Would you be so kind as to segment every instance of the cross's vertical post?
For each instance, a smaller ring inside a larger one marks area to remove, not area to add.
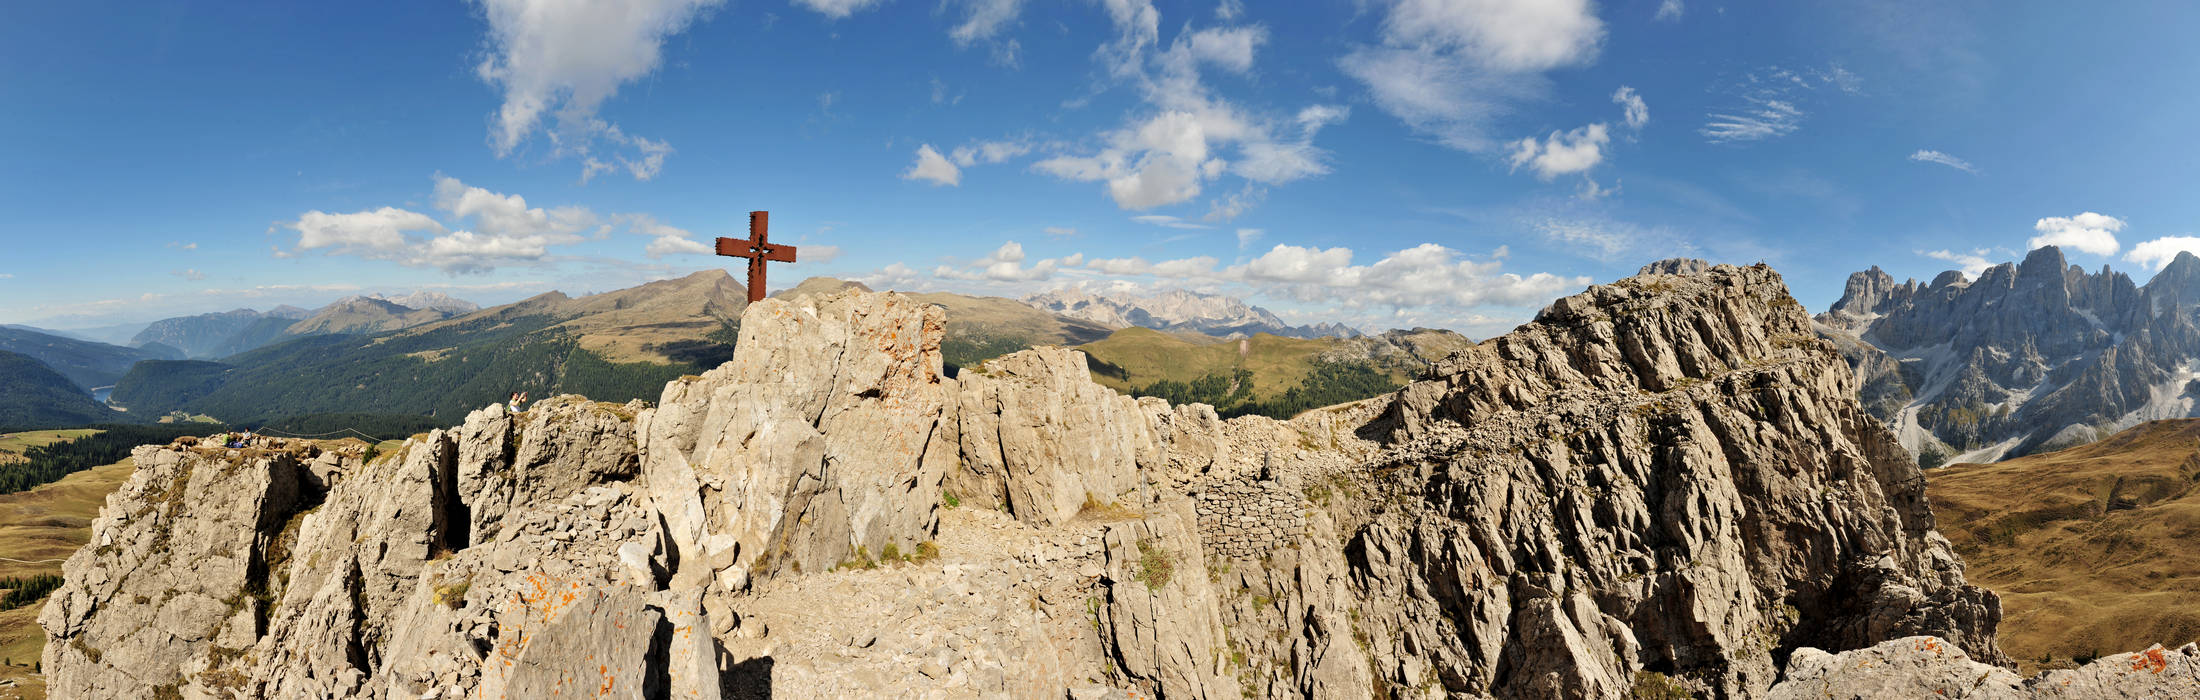
[[[765,262],[770,261],[791,263],[796,261],[796,247],[770,243],[768,239],[768,211],[751,211],[750,216],[750,238],[745,239],[721,237],[716,239],[716,255],[747,258],[749,262],[747,283],[748,301],[752,303],[762,300],[766,294],[766,277]]]

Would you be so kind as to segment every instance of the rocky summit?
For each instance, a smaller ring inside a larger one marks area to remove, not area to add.
[[[755,303],[744,311],[732,361],[667,385],[655,405],[554,397],[513,413],[498,404],[393,448],[264,439],[240,450],[186,441],[137,449],[137,473],[112,496],[43,612],[46,670],[54,697],[679,698],[816,697],[1855,697],[1969,674],[2014,693],[1994,639],[1999,599],[1974,585],[1935,527],[1918,468],[1889,429],[1855,401],[1857,379],[1769,268],[1670,264],[1560,300],[1520,330],[1458,352],[1397,394],[1274,420],[1121,395],[1093,383],[1081,352],[1032,349],[949,374],[939,352],[945,312],[897,294],[856,291]],[[2142,652],[2149,675],[2121,655],[2047,681],[2146,693],[2158,679],[2190,678],[2192,650]],[[1861,667],[1851,660],[1929,644],[1952,661]]]

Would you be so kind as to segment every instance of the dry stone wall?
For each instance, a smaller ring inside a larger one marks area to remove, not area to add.
[[[1201,542],[1208,555],[1219,560],[1258,560],[1279,549],[1297,546],[1306,528],[1305,513],[1310,506],[1299,492],[1276,480],[1235,479],[1211,484],[1194,494]]]

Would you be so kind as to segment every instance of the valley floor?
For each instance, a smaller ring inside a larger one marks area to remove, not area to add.
[[[2200,540],[2200,419],[2149,422],[2089,445],[1990,464],[1958,464],[1933,472],[1928,487],[1940,529],[1967,561],[1967,579],[2001,594],[2004,607],[1999,642],[2025,671],[2069,666],[2073,661],[2160,644],[2171,648],[2200,639],[2200,549],[2192,545]]]

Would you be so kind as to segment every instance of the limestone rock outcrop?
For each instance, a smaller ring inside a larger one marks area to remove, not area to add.
[[[1981,700],[2075,700],[2083,698],[2189,698],[2200,694],[2200,646],[2190,645],[2171,651],[2157,645],[2139,652],[2109,655],[2075,669],[2053,670],[2026,679],[2007,669],[1974,661],[1955,645],[1929,635],[1890,640],[1871,647],[1832,654],[1813,648],[1796,649],[1784,679],[1770,690],[1769,700],[1863,700],[1873,698],[1926,697],[1967,698]]]
[[[140,471],[113,497],[41,618],[54,697],[627,697],[1615,697],[1653,677],[1713,697],[1767,697],[1786,660],[1928,634],[1993,663],[1997,599],[1964,582],[1962,564],[1934,531],[1915,462],[1853,399],[1856,380],[1769,269],[1673,262],[1554,303],[1535,323],[1457,354],[1394,395],[1271,420],[1118,395],[1090,381],[1081,353],[1042,347],[948,376],[941,358],[942,310],[896,294],[855,291],[762,301],[746,309],[737,354],[724,366],[670,383],[654,406],[554,397],[516,415],[497,405],[378,454],[357,443],[272,442],[243,451],[176,445],[139,448]]]
[[[712,583],[731,591],[744,590],[753,578],[779,571],[819,571],[889,546],[906,551],[928,538],[937,520],[940,483],[956,460],[951,409],[955,402],[955,382],[944,376],[939,346],[945,321],[943,310],[898,296],[857,293],[830,296],[811,304],[765,299],[745,311],[734,360],[701,376],[669,383],[657,408],[639,418],[645,480],[672,537],[681,585]]]

